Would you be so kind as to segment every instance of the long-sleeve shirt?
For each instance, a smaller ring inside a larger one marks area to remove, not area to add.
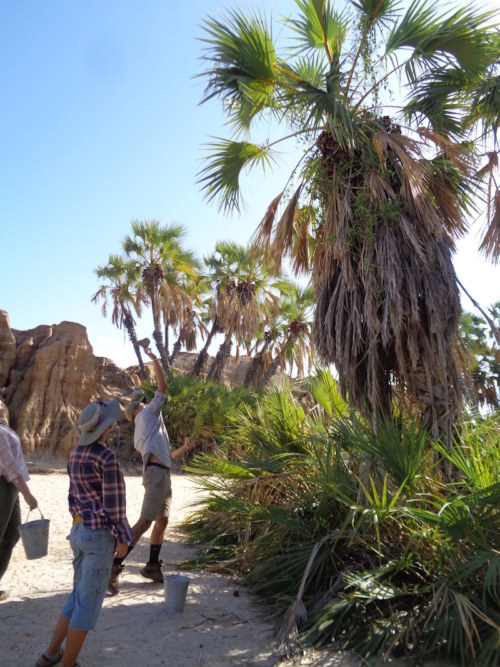
[[[26,482],[29,480],[29,474],[23,456],[19,437],[16,432],[3,422],[0,422],[0,475],[3,475],[9,483],[20,477]]]
[[[119,462],[114,452],[104,445],[98,442],[87,446],[76,447],[70,454],[68,461],[67,469],[70,480],[68,500],[70,512],[74,519],[79,514],[86,528],[93,529],[105,528],[109,529],[119,542],[130,544],[133,539],[133,534],[126,516],[126,497],[125,484]]]
[[[136,415],[134,423],[135,427],[134,432],[134,448],[141,453],[143,461],[143,467],[145,468],[152,453],[165,467],[171,468],[171,452],[168,434],[163,419],[161,412],[163,404],[167,395],[157,390],[154,397],[149,404]]]

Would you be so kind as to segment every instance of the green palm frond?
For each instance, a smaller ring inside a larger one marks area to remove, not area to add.
[[[463,120],[462,110],[464,90],[470,81],[465,72],[460,68],[442,67],[444,68],[434,68],[430,74],[414,72],[415,82],[410,91],[410,95],[404,108],[405,115],[409,122],[422,123],[425,118],[429,119],[434,129],[450,134],[458,134],[462,128]]]
[[[300,17],[296,19],[289,18],[286,23],[296,34],[296,39],[298,43],[297,52],[301,52],[304,48],[325,51],[330,62],[338,62],[347,33],[347,18],[335,11],[328,0],[297,0],[297,4],[301,12]]]
[[[208,474],[217,476],[220,478],[231,478],[252,479],[256,476],[247,467],[239,463],[233,462],[206,454],[202,454],[195,458],[188,468],[188,470],[199,476],[199,482],[203,487],[213,490],[221,488],[220,481],[217,483],[212,480],[201,477],[200,473]]]
[[[365,25],[371,27],[379,23],[385,24],[389,20],[393,19],[395,11],[399,4],[398,0],[351,0],[353,6],[359,10],[362,22]]]
[[[214,97],[221,97],[233,122],[241,129],[248,129],[254,117],[272,105],[276,72],[276,55],[271,36],[263,19],[256,15],[249,19],[245,18],[239,11],[227,12],[222,20],[207,19],[203,24],[207,36],[201,40],[208,45],[204,51],[203,60],[210,65],[204,75],[210,78],[205,91],[204,102]]]
[[[445,459],[451,462],[456,469],[460,471],[470,488],[479,491],[489,488],[496,483],[500,476],[499,450],[498,441],[493,433],[491,434],[492,440],[489,442],[478,437],[474,437],[474,426],[463,426],[466,431],[462,439],[455,442],[451,448],[446,448],[436,442],[435,447]],[[487,439],[487,431],[485,434]]]
[[[477,76],[485,71],[485,66],[494,58],[498,48],[491,21],[495,13],[462,8],[451,13],[449,11],[438,14],[435,8],[424,0],[417,0],[410,5],[406,14],[394,28],[388,38],[386,46],[386,55],[403,48],[412,49],[412,54],[406,70],[411,82],[416,82],[416,63],[423,67],[430,65],[439,67],[456,63],[470,76]]]
[[[494,76],[486,76],[476,89],[471,107],[472,111],[471,115],[470,122],[476,123],[480,120],[485,136],[491,131],[496,136],[500,127],[500,75]],[[500,52],[500,43],[498,49]]]
[[[209,145],[207,149],[209,154],[208,163],[199,173],[197,183],[201,184],[204,195],[209,201],[217,200],[220,208],[224,213],[234,209],[240,211],[243,204],[239,184],[240,175],[244,168],[251,168],[257,164],[264,167],[269,166],[276,160],[268,145],[261,146],[244,141],[220,140],[219,142]]]
[[[284,78],[289,81],[289,85],[283,89],[280,100],[281,107],[289,114],[298,109],[302,109],[301,125],[310,132],[329,126],[341,145],[347,145],[352,139],[352,128],[354,124],[354,117],[351,109],[346,105],[342,91],[343,73],[336,64],[332,63],[328,69],[322,68],[319,62],[313,57],[309,63],[302,59],[293,65],[289,63],[280,65]]]
[[[313,376],[305,380],[305,386],[317,404],[329,417],[348,416],[349,409],[348,405],[342,396],[338,385],[329,369],[318,367]]]

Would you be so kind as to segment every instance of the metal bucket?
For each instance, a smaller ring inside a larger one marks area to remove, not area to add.
[[[28,521],[18,526],[25,553],[27,559],[31,560],[40,558],[47,555],[48,551],[49,527],[50,521],[44,518],[41,512],[40,513],[42,518],[37,520]],[[29,511],[27,518],[29,518]]]
[[[189,582],[189,578],[181,575],[173,574],[164,577],[165,599],[165,607],[167,612],[171,613],[182,612],[184,608]]]

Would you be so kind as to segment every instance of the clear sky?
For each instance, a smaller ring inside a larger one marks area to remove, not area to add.
[[[120,240],[129,233],[131,219],[158,219],[164,224],[177,221],[189,230],[184,244],[200,257],[212,251],[217,241],[231,239],[244,244],[254,231],[272,197],[282,189],[283,177],[250,173],[244,188],[247,210],[243,216],[224,217],[204,201],[195,181],[204,145],[214,136],[227,136],[221,109],[216,102],[199,107],[204,82],[192,77],[201,71],[200,23],[207,14],[215,15],[234,3],[203,0],[180,2],[173,0],[21,0],[0,0],[0,79],[3,99],[0,108],[0,225],[2,256],[0,307],[9,313],[11,328],[22,330],[68,320],[84,324],[95,354],[109,357],[122,367],[136,361],[130,344],[89,299],[99,286],[93,269],[107,262],[108,254],[120,252]],[[484,309],[500,298],[500,268],[488,264],[477,255],[477,229],[460,246],[455,265],[460,279]],[[283,15],[295,6],[292,0],[247,1],[246,5]],[[138,323],[138,336],[151,336],[152,324],[148,311]],[[471,303],[464,296],[462,306],[471,311]]]

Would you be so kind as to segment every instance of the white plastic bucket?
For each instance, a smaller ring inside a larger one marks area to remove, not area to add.
[[[18,527],[25,552],[26,558],[30,560],[37,559],[47,555],[48,551],[49,527],[50,521],[44,518],[40,511],[42,519],[27,521],[23,524],[20,524]],[[27,518],[29,518],[29,511]]]
[[[176,574],[173,574],[164,576],[165,600],[166,611],[170,613],[181,612],[183,611],[189,583],[189,579],[188,577]]]

